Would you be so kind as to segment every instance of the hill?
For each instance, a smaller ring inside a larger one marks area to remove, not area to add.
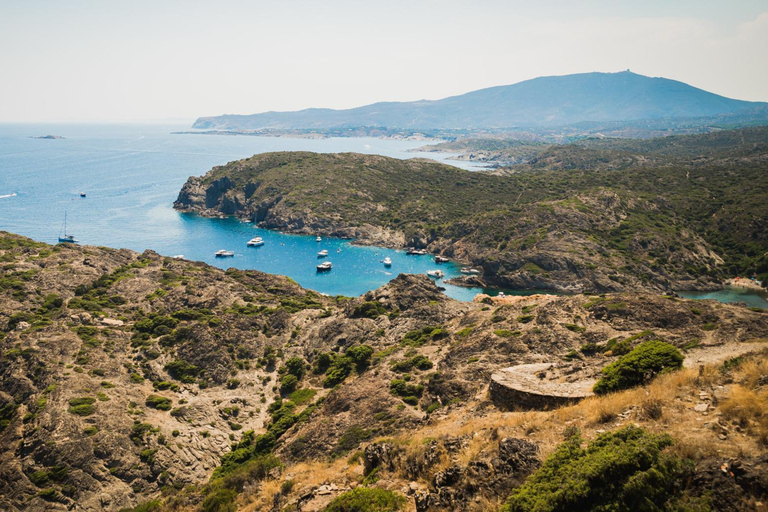
[[[461,303],[446,298],[426,276],[402,276],[360,298],[329,297],[305,290],[286,278],[163,257],[155,253],[60,244],[52,246],[0,232],[0,504],[2,510],[78,510],[327,511],[332,499],[350,500],[361,493],[372,506],[389,501],[393,511],[406,501],[407,510],[494,511],[540,465],[567,436],[571,445],[610,435],[614,456],[631,457],[634,444],[617,441],[624,436],[655,443],[663,433],[664,461],[655,477],[654,500],[699,502],[698,510],[749,510],[765,493],[766,397],[759,387],[768,368],[766,355],[744,356],[766,345],[768,314],[737,306],[636,293],[596,296],[539,296]],[[495,373],[514,365],[551,363],[536,381],[555,383],[559,372],[568,383],[592,379],[609,363],[648,340],[663,340],[683,352],[690,370],[669,373],[649,385],[549,411],[507,412],[517,405],[489,388]],[[599,493],[601,478],[617,479],[615,471],[595,472],[589,486]],[[625,479],[637,474],[635,488],[647,468],[622,465]],[[679,485],[663,488],[658,481],[671,475]],[[655,461],[660,454],[653,450],[643,460]]]
[[[252,130],[257,129],[329,129],[343,127],[377,127],[419,129],[502,129],[514,127],[553,127],[589,122],[626,122],[643,120],[705,118],[743,113],[749,118],[751,110],[765,108],[767,104],[729,99],[674,80],[648,77],[627,71],[616,73],[590,73],[536,78],[511,85],[493,87],[435,101],[424,100],[411,102],[383,102],[345,110],[319,109],[315,108],[294,112],[271,112],[249,115],[228,115],[198,118],[192,127],[202,129]]]
[[[353,237],[362,243],[421,247],[482,268],[485,281],[499,286],[576,291],[614,291],[635,289],[682,290],[718,288],[718,280],[735,275],[768,274],[766,226],[768,214],[763,198],[768,191],[766,172],[768,128],[694,136],[676,141],[615,142],[616,150],[604,144],[545,146],[526,164],[495,174],[471,172],[425,160],[404,161],[378,156],[352,154],[268,153],[214,168],[203,177],[191,177],[180,192],[175,208],[210,215],[238,215],[267,227],[301,233]]]

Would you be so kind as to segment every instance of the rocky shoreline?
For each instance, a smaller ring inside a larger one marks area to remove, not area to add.
[[[480,269],[483,273],[475,279],[460,278],[451,284],[462,286],[480,286],[526,290],[548,290],[561,293],[604,292],[635,290],[670,291],[713,291],[722,289],[722,282],[703,276],[693,279],[688,276],[668,277],[653,281],[641,280],[630,274],[614,271],[607,272],[579,256],[571,248],[566,252],[561,240],[553,240],[551,245],[528,255],[511,255],[512,259],[501,260],[498,252],[461,239],[435,237],[416,232],[406,232],[371,223],[353,224],[338,215],[319,215],[311,210],[293,208],[280,194],[261,201],[254,201],[255,194],[260,187],[258,183],[249,183],[240,189],[228,176],[208,182],[202,177],[190,177],[182,188],[174,205],[174,209],[207,217],[234,216],[263,228],[294,234],[354,239],[355,244],[395,249],[418,248],[447,257],[454,261]],[[596,253],[602,250],[592,242],[584,240]],[[510,274],[506,267],[519,269]],[[573,240],[571,244],[575,245],[583,241]]]

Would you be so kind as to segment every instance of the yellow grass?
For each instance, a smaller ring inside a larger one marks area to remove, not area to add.
[[[496,456],[499,438],[518,437],[530,440],[539,446],[543,460],[562,442],[566,428],[575,427],[589,440],[601,433],[630,424],[637,424],[655,433],[668,433],[676,441],[671,450],[681,456],[695,460],[716,456],[720,458],[749,456],[762,450],[761,445],[768,445],[768,389],[757,387],[759,377],[768,374],[768,353],[749,357],[734,373],[735,384],[720,372],[720,365],[684,369],[660,376],[646,386],[598,397],[588,398],[575,405],[550,411],[503,412],[485,409],[481,416],[465,409],[451,410],[437,422],[387,439],[403,448],[406,460],[423,460],[426,450],[433,449],[429,441],[446,436],[460,436],[466,439],[458,453],[442,453],[436,463],[416,479],[428,485],[435,473],[453,464],[466,465],[475,459]],[[344,458],[332,463],[325,462],[303,463],[286,468],[282,479],[293,478],[296,484],[292,493],[331,481],[341,486],[363,481],[361,464],[349,465]],[[722,385],[728,398],[712,404],[707,414],[694,411],[693,406],[700,401],[699,393],[703,391],[711,395]],[[380,472],[382,483],[397,490],[410,479],[399,467],[394,473]],[[483,496],[471,510],[497,510],[498,500]],[[731,419],[741,424],[741,431],[734,430]],[[269,497],[275,494],[267,488],[261,492]],[[275,489],[279,490],[279,482],[275,482]]]

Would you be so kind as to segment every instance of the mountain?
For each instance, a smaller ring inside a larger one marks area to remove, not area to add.
[[[511,85],[492,87],[434,101],[424,100],[409,102],[382,102],[345,110],[321,109],[314,108],[293,112],[271,112],[249,115],[227,115],[198,118],[192,127],[200,129],[325,129],[343,127],[374,126],[416,129],[500,129],[514,127],[554,127],[586,122],[608,122],[656,119],[713,117],[764,109],[768,104],[731,99],[699,89],[675,80],[649,77],[627,71],[616,73],[589,73],[536,78]]]

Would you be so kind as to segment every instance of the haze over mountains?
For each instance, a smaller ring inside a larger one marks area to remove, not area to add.
[[[537,78],[510,85],[492,87],[434,101],[424,100],[409,102],[382,102],[345,110],[314,108],[291,112],[270,112],[248,115],[226,115],[198,118],[192,128],[205,129],[251,130],[264,129],[321,129],[368,126],[415,129],[489,129],[553,127],[588,122],[622,122],[626,121],[722,117],[734,120],[768,116],[768,103],[736,100],[717,95],[675,80],[649,77],[626,71],[615,73],[588,73]]]

